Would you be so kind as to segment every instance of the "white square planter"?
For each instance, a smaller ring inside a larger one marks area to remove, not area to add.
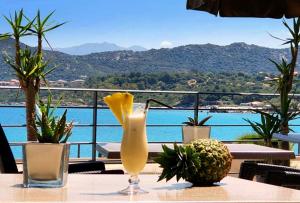
[[[62,187],[66,184],[67,180],[68,170],[69,152],[70,144],[35,143],[26,143],[23,147],[23,181],[24,187]]]
[[[193,141],[193,140],[200,139],[209,139],[210,137],[210,133],[211,127],[209,126],[182,126],[182,139],[184,144],[187,144]]]

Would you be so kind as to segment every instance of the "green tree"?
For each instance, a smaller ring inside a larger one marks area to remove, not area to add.
[[[15,71],[20,83],[20,86],[24,92],[25,95],[26,111],[27,139],[30,141],[36,140],[35,110],[36,98],[39,91],[40,85],[40,81],[43,80],[45,81],[45,76],[54,69],[47,70],[47,62],[44,61],[42,55],[42,38],[46,39],[45,37],[45,33],[54,29],[62,25],[63,24],[58,24],[53,26],[49,26],[49,20],[53,13],[51,13],[43,19],[41,19],[39,10],[34,20],[28,18],[24,15],[23,10],[15,11],[14,19],[12,16],[8,17],[4,16],[5,19],[10,26],[13,32],[0,35],[0,39],[14,38],[15,42],[15,58],[13,59],[7,56],[6,61]],[[20,46],[20,38],[29,35],[37,35],[38,41],[37,51],[33,52],[27,47],[23,49]],[[23,20],[26,19],[26,22]]]
[[[289,134],[289,121],[296,118],[299,113],[297,112],[292,112],[290,108],[292,101],[292,97],[288,94],[290,94],[293,87],[293,82],[296,65],[298,54],[298,48],[300,40],[300,18],[296,18],[298,19],[293,19],[293,26],[289,26],[287,22],[283,20],[283,25],[287,28],[291,36],[292,37],[285,39],[283,44],[289,44],[292,57],[290,63],[285,59],[281,59],[281,63],[277,63],[274,61],[272,61],[275,65],[280,74],[274,80],[276,83],[277,91],[280,95],[280,107],[272,105],[277,113],[280,115],[281,122],[280,127],[281,133],[285,134]],[[289,142],[283,142],[282,149],[289,149]]]

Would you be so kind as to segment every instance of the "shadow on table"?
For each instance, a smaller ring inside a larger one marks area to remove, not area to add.
[[[11,187],[16,188],[24,188],[23,184],[14,184],[16,185],[12,185]]]
[[[122,195],[120,193],[116,192],[109,192],[105,193],[79,193],[82,195],[97,196],[111,196]]]
[[[214,183],[213,185],[201,186],[193,186],[192,183],[176,183],[171,185],[165,186],[164,186],[153,188],[153,190],[181,190],[186,188],[199,187],[199,188],[204,187],[217,187],[227,185],[224,183]]]

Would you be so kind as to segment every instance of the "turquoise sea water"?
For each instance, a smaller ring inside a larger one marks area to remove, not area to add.
[[[158,124],[160,125],[165,124],[165,125],[174,124],[179,125],[186,120],[188,116],[193,116],[193,111],[177,110],[150,110],[147,117],[147,124],[153,125]],[[247,118],[254,121],[259,121],[260,119],[259,114],[247,113],[218,113],[200,112],[200,118],[205,116],[212,115],[212,117],[207,124],[214,125],[226,125],[247,124],[247,122],[242,119]],[[147,129],[148,142],[182,141],[181,126],[163,127],[148,126]],[[233,126],[227,127],[213,126],[211,130],[211,137],[220,140],[234,140],[238,137],[246,133],[250,133],[252,131],[250,126]],[[3,125],[25,124],[25,108],[0,108],[0,123]],[[102,126],[97,128],[97,142],[121,142],[122,132],[121,127],[108,127]],[[92,109],[68,109],[67,121],[72,121],[76,124],[92,124]],[[71,142],[92,142],[92,127],[74,127],[72,135],[69,140]],[[6,127],[4,130],[10,142],[22,142],[26,141],[26,131],[25,127],[11,128]],[[102,125],[109,124],[119,124],[109,110],[104,109],[102,110],[98,110],[98,116],[97,123]],[[81,157],[91,157],[91,146],[83,145],[80,152]],[[21,147],[13,147],[13,151],[16,158],[21,158]],[[77,157],[77,147],[73,146],[71,148],[71,157]],[[61,115],[64,109],[59,109],[56,114]],[[295,132],[300,132],[300,127],[294,127]],[[297,120],[296,120],[291,123],[297,124]]]

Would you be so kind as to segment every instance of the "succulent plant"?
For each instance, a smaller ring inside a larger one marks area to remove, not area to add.
[[[44,102],[40,100],[39,104],[36,108],[37,113],[36,118],[36,124],[37,128],[35,128],[37,139],[40,143],[65,143],[71,134],[72,132],[73,124],[72,122],[68,124],[66,122],[66,117],[67,111],[66,109],[61,117],[56,117],[54,114],[55,111],[60,102],[60,101],[56,104],[54,108],[51,108],[51,103],[52,99],[49,95],[46,105]]]
[[[225,177],[228,173],[231,167],[232,157],[226,145],[216,140],[204,139],[200,139],[195,141],[188,145],[179,146],[175,144],[173,149],[163,145],[163,151],[155,160],[155,162],[159,163],[161,168],[163,168],[162,173],[159,178],[158,181],[165,179],[167,181],[176,176],[177,181],[181,178],[194,184],[194,186],[209,185],[213,184],[214,182],[218,182]]]
[[[260,138],[264,139],[265,145],[271,147],[272,147],[272,138],[274,133],[276,133],[280,132],[280,125],[281,123],[279,118],[275,114],[271,114],[259,111],[257,111],[261,116],[261,121],[260,123],[252,121],[251,121],[248,119],[243,119],[246,121],[250,124],[252,128],[257,134]]]
[[[209,116],[207,117],[206,117],[203,119],[199,121],[198,122],[198,117],[197,117],[194,119],[190,117],[188,117],[188,120],[190,121],[184,122],[182,123],[188,126],[202,126],[213,116]]]

